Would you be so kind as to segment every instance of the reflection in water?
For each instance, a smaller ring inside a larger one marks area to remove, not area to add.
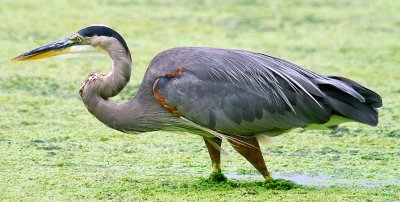
[[[375,186],[396,185],[400,185],[400,181],[375,181],[359,180],[338,178],[333,176],[319,175],[315,176],[311,176],[300,174],[284,175],[286,174],[272,174],[273,178],[278,179],[283,179],[292,181],[299,185],[314,186]],[[226,177],[230,179],[263,179],[262,175],[253,175],[231,174],[225,174]]]

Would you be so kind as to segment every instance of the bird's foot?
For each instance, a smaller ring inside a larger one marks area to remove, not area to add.
[[[266,182],[269,182],[274,180],[267,169],[265,167],[265,170],[260,171],[260,172],[264,178]]]
[[[266,182],[268,182],[273,180],[272,176],[268,174],[268,175],[263,176]]]
[[[212,166],[212,173],[221,173],[221,168],[219,163],[214,163],[213,161]]]

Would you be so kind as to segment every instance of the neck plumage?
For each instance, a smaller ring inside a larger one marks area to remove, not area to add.
[[[123,89],[128,82],[130,78],[131,72],[131,66],[132,62],[130,57],[131,56],[122,49],[117,49],[120,51],[109,51],[109,54],[112,60],[112,71],[106,75],[103,79],[103,85],[99,93],[104,99],[115,96]]]
[[[132,61],[130,55],[119,42],[115,40],[111,44],[106,47],[101,47],[106,51],[107,51],[112,60],[112,71],[106,75],[93,74],[86,80],[81,89],[81,97],[89,112],[102,122],[112,128],[119,130],[123,130],[126,117],[126,108],[135,109],[135,102],[119,103],[115,103],[108,99],[108,98],[116,95],[123,89],[130,79]]]
[[[181,124],[180,120],[173,116],[164,108],[149,94],[151,91],[142,90],[130,101],[122,103],[114,103],[107,98],[117,95],[122,90],[129,80],[130,76],[132,63],[130,55],[118,41],[102,48],[108,52],[112,60],[112,71],[106,75],[92,74],[85,82],[81,88],[81,97],[89,112],[102,122],[110,127],[123,132],[142,132],[158,130],[176,130],[178,124]],[[189,128],[189,126],[185,126],[182,128]]]

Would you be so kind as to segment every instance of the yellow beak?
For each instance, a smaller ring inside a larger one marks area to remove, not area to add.
[[[40,47],[26,52],[12,59],[12,61],[22,61],[33,60],[50,57],[58,55],[65,54],[70,52],[70,46],[75,45],[74,43],[70,43],[69,38],[65,38],[46,45]]]

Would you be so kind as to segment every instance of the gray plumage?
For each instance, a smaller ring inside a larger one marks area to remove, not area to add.
[[[94,47],[107,52],[113,61],[112,71],[106,75],[93,73],[84,82],[79,92],[88,111],[109,127],[128,133],[137,133],[151,131],[172,131],[186,132],[203,136],[212,162],[212,173],[221,173],[220,162],[220,150],[223,137],[263,175],[266,180],[272,179],[266,166],[256,137],[263,135],[274,136],[299,127],[310,129],[330,128],[344,122],[355,121],[374,126],[378,123],[378,108],[382,106],[382,99],[378,94],[349,79],[341,77],[320,75],[281,59],[262,54],[247,51],[197,47],[185,47],[169,49],[157,55],[151,62],[135,97],[124,103],[113,103],[109,98],[118,94],[128,82],[130,78],[132,61],[130,51],[122,36],[107,26],[95,25],[83,29],[68,37],[27,52],[13,59],[15,61],[38,59],[73,52],[71,48]]]
[[[66,38],[27,52],[15,58],[17,61],[41,58],[41,55],[50,56],[62,54],[71,47],[89,45],[108,52],[113,62],[112,70],[108,75],[98,74],[91,74],[81,87],[80,94],[88,110],[101,121],[112,128],[125,132],[140,132],[160,130],[185,131],[209,137],[220,134],[244,136],[255,136],[259,134],[280,134],[293,128],[304,127],[315,124],[327,124],[333,115],[343,117],[345,121],[351,120],[374,126],[378,123],[378,108],[382,106],[381,96],[349,79],[336,76],[323,76],[281,59],[262,54],[247,51],[198,47],[184,47],[169,49],[157,55],[149,66],[136,96],[128,102],[119,104],[112,103],[108,98],[117,95],[130,79],[132,61],[130,52],[123,37],[109,27],[96,25],[85,28]]]
[[[227,134],[248,136],[266,132],[279,130],[284,131],[292,128],[303,127],[313,123],[322,124],[328,121],[333,114],[340,115],[368,125],[376,125],[378,120],[376,108],[382,105],[381,99],[379,95],[350,80],[339,77],[322,76],[283,60],[262,54],[238,50],[192,47],[170,49],[160,54],[150,63],[149,72],[154,72],[150,69],[159,69],[163,66],[184,67],[186,71],[177,77],[162,77],[157,87],[170,105],[175,106],[182,115],[188,119],[205,127]],[[149,76],[145,76],[145,80],[149,80]]]

